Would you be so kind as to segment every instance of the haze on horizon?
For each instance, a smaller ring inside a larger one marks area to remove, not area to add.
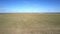
[[[32,13],[30,12],[36,13],[34,12],[38,13],[51,12],[60,12],[60,0],[0,0],[0,13],[18,13],[16,12],[21,13]]]

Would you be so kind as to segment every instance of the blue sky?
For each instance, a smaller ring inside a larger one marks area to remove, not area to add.
[[[18,12],[22,13],[20,12],[24,13],[37,12],[35,13],[39,12],[38,13],[51,12],[60,12],[60,0],[0,0],[0,13],[8,13],[12,12],[15,13],[17,12],[20,13]]]

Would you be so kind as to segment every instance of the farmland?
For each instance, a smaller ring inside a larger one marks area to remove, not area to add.
[[[0,14],[0,34],[60,34],[60,14]]]

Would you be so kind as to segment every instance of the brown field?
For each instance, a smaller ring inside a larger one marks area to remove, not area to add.
[[[60,34],[60,14],[0,14],[0,34]]]

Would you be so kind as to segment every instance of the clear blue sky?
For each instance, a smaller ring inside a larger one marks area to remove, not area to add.
[[[26,12],[30,12],[28,13],[32,12],[36,12],[40,13],[45,12],[60,12],[60,0],[0,0],[0,13],[13,12],[21,12],[19,13],[24,12],[22,13]]]

